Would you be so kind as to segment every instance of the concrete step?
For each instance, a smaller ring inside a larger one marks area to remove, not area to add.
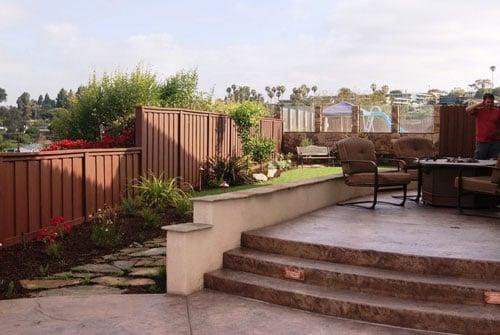
[[[224,268],[253,273],[276,278],[294,280],[296,278],[290,278],[290,271],[298,274],[303,273],[303,277],[298,280],[307,284],[350,290],[409,299],[458,304],[469,304],[484,305],[484,292],[493,291],[500,292],[500,282],[444,276],[427,275],[399,272],[382,269],[312,260],[262,252],[250,249],[240,248],[224,253]]]
[[[480,279],[500,280],[500,261],[440,257],[415,254],[407,254],[377,250],[348,248],[341,246],[303,242],[298,239],[290,240],[267,236],[259,231],[242,232],[241,243],[242,247],[273,253],[302,258],[378,268],[411,273],[451,276]]]
[[[388,297],[359,292],[340,290],[329,287],[317,286],[274,278],[233,270],[224,269],[205,274],[204,280],[206,288],[212,289],[286,306],[328,315],[396,326],[433,331],[466,334],[500,334],[500,306],[476,306],[414,301],[392,297]]]

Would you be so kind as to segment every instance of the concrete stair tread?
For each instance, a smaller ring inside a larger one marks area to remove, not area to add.
[[[318,260],[342,264],[346,264],[391,270],[395,271],[419,274],[480,279],[492,282],[500,280],[500,262],[493,260],[479,259],[456,258],[451,255],[441,256],[412,253],[374,249],[363,247],[350,247],[340,244],[315,242],[311,237],[301,240],[299,236],[295,236],[285,239],[271,234],[267,235],[267,230],[256,230],[241,233],[241,247],[277,254],[314,260]],[[274,229],[278,230],[279,224]]]
[[[245,272],[235,271],[227,269],[222,269],[206,274],[206,280],[212,278],[234,282],[242,283],[250,286],[270,289],[276,292],[291,292],[295,294],[315,297],[361,305],[370,306],[375,308],[380,307],[402,311],[413,311],[421,313],[444,314],[466,318],[487,320],[500,323],[500,306],[479,306],[437,303],[433,302],[418,301],[351,291],[337,289],[306,284],[299,282],[290,281],[263,276]]]
[[[457,287],[478,289],[488,291],[500,291],[500,282],[498,281],[483,279],[472,279],[460,277],[422,274],[396,271],[378,268],[346,264],[337,263],[326,261],[315,260],[271,253],[245,248],[236,248],[225,253],[230,256],[249,258],[255,261],[261,261],[283,266],[307,269],[349,274],[354,275],[377,278],[383,280],[395,280],[420,283],[455,286]]]

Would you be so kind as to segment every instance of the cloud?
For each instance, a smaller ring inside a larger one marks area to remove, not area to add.
[[[12,2],[5,2],[0,5],[0,31],[9,28],[13,27],[29,18],[30,13],[27,9],[16,3]]]
[[[318,14],[308,10],[309,2],[296,0],[284,11],[290,15],[287,25],[306,24],[310,17],[317,16],[319,30],[313,32],[308,29],[285,37],[246,41],[244,37],[236,40],[232,34],[225,43],[196,45],[190,42],[195,36],[164,31],[152,32],[138,28],[126,37],[115,36],[111,39],[89,34],[84,27],[72,22],[52,22],[43,24],[36,43],[24,56],[7,51],[0,55],[0,73],[3,81],[8,83],[9,103],[26,88],[35,95],[48,91],[53,96],[61,87],[74,88],[86,82],[92,70],[112,72],[117,69],[130,70],[139,62],[164,76],[170,75],[181,69],[198,68],[201,87],[209,92],[214,86],[216,95],[223,96],[226,87],[232,84],[249,85],[262,91],[266,85],[284,84],[288,88],[286,97],[293,87],[301,84],[318,85],[320,91],[334,93],[343,85],[367,93],[372,82],[414,92],[428,90],[427,86],[448,89],[458,86],[464,87],[478,78],[490,78],[489,68],[500,53],[500,25],[495,23],[500,15],[500,4],[484,0],[478,0],[473,3],[465,1],[403,1],[388,0],[370,1],[366,0],[325,2]],[[199,38],[211,39],[199,27]],[[234,5],[243,8],[248,4],[240,1]]]

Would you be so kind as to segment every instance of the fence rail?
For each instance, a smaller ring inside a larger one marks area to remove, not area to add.
[[[199,185],[199,168],[208,157],[238,155],[243,152],[234,121],[227,116],[215,113],[195,111],[180,109],[171,109],[148,107],[138,107],[136,111],[136,145],[142,146],[142,171],[164,176],[168,178],[180,177],[185,181],[193,185]],[[281,152],[282,135],[283,129],[281,120],[269,118],[261,120],[260,127],[261,136],[275,140],[277,150]]]
[[[31,239],[38,230],[48,225],[50,217],[63,216],[66,222],[75,224],[83,222],[87,216],[96,212],[98,208],[103,208],[105,203],[113,207],[118,204],[122,196],[130,192],[129,183],[140,174],[139,168],[140,148],[130,148],[126,149],[96,149],[72,150],[31,153],[0,154],[0,243],[8,245]]]

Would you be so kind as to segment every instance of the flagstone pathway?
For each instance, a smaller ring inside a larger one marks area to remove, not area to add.
[[[166,270],[166,243],[164,238],[158,238],[141,244],[136,242],[125,248],[113,254],[103,256],[95,259],[93,263],[74,267],[69,271],[50,275],[46,277],[19,281],[24,288],[32,292],[31,297],[71,295],[78,296],[101,294],[123,294],[139,288],[144,292],[158,293],[164,290]]]

